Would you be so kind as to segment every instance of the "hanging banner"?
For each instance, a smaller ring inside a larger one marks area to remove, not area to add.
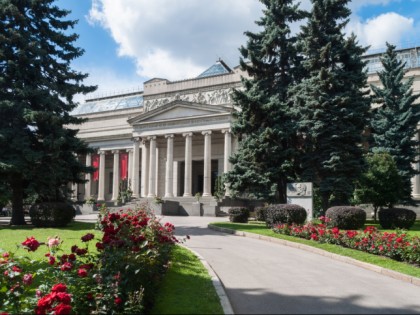
[[[120,178],[121,180],[125,180],[127,179],[128,163],[128,153],[120,153],[120,157],[119,155],[120,161]]]
[[[93,174],[93,181],[98,181],[99,179],[99,159],[100,161],[99,155],[96,154],[92,156],[92,165],[95,169],[94,173]]]

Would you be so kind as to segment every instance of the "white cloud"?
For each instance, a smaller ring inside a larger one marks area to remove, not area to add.
[[[372,49],[385,47],[385,43],[388,42],[394,44],[400,44],[402,40],[412,33],[413,37],[415,34],[414,19],[405,17],[393,12],[389,12],[364,21],[357,18],[354,18],[348,26],[347,33],[354,32],[362,44],[370,45]]]
[[[138,75],[149,77],[164,77],[170,79],[181,79],[198,75],[220,57],[233,66],[239,63],[238,47],[246,42],[243,31],[256,29],[255,22],[262,14],[262,4],[255,0],[185,0],[179,1],[157,0],[93,0],[92,6],[89,17],[90,23],[99,23],[109,31],[118,45],[118,55],[135,58]]]

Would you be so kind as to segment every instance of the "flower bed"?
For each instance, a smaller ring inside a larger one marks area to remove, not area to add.
[[[123,212],[109,213],[103,208],[97,225],[103,232],[102,239],[96,240],[91,232],[83,236],[82,240],[86,245],[81,248],[74,245],[69,253],[63,252],[60,248],[63,241],[58,237],[49,238],[45,243],[28,236],[21,244],[29,253],[46,248],[45,261],[31,261],[29,257],[18,257],[10,252],[3,252],[0,258],[0,313],[69,314],[145,313],[153,302],[153,296],[159,282],[167,267],[171,249],[178,240],[173,236],[174,226],[167,222],[164,226],[153,216],[142,210],[130,210]],[[89,250],[90,243],[95,243],[99,253],[93,255]]]
[[[273,227],[274,232],[315,241],[322,243],[329,243],[353,249],[364,251],[372,254],[385,256],[398,261],[402,261],[419,266],[420,264],[420,237],[414,237],[411,238],[406,235],[403,230],[398,230],[394,233],[380,232],[373,226],[369,226],[364,229],[359,231],[353,230],[340,230],[336,227],[329,229],[326,224],[329,218],[321,217],[322,223],[318,224],[309,223],[305,225],[293,225],[281,224]]]

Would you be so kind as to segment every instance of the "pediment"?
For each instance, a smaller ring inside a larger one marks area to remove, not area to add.
[[[145,113],[139,115],[133,118],[128,121],[131,125],[135,125],[145,123],[149,123],[161,121],[167,121],[185,119],[198,118],[202,118],[207,116],[211,116],[223,114],[230,114],[231,108],[223,106],[203,104],[187,102],[177,100],[179,101],[174,101],[165,105]]]

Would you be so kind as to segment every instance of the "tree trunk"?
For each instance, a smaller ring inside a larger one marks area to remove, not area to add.
[[[323,211],[322,215],[325,215],[326,210],[330,207],[329,206],[330,193],[326,192],[325,192],[321,194],[322,210]]]
[[[25,218],[24,219],[23,198],[23,182],[20,176],[17,175],[12,181],[11,183],[12,195],[12,215],[10,223],[10,225],[26,225]]]
[[[278,182],[278,188],[277,186],[278,192],[279,203],[284,204],[288,203],[287,202],[287,181],[283,178],[281,178]]]

